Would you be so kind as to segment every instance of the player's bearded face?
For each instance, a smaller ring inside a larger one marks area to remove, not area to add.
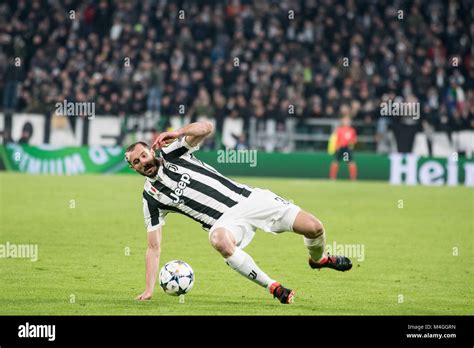
[[[133,151],[131,155],[132,165],[133,169],[134,169],[140,174],[144,176],[152,178],[156,176],[159,168],[160,164],[159,160],[155,158],[154,153],[152,150],[141,147],[141,150],[137,151]]]

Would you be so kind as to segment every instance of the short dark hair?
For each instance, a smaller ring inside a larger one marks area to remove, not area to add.
[[[128,146],[125,151],[125,159],[131,166],[131,162],[128,159],[126,155],[127,152],[129,152],[133,151],[136,146],[140,144],[141,145],[148,149],[150,148],[148,144],[147,143],[142,141],[138,141]]]

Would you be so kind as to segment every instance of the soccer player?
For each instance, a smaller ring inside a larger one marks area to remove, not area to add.
[[[344,256],[328,255],[324,252],[325,244],[325,231],[321,222],[314,216],[268,190],[250,187],[236,182],[222,175],[213,168],[194,157],[192,153],[198,149],[201,142],[212,133],[213,127],[210,122],[196,122],[174,131],[161,133],[150,148],[146,143],[138,142],[131,145],[126,149],[125,158],[136,172],[146,177],[143,194],[143,207],[145,223],[148,234],[148,247],[146,253],[146,286],[144,292],[136,298],[144,301],[152,297],[158,272],[162,234],[162,228],[165,224],[165,216],[169,213],[180,213],[202,224],[203,229],[209,232],[210,243],[223,257],[230,267],[245,277],[265,288],[282,303],[292,303],[295,293],[270,277],[258,267],[250,255],[243,250],[251,241],[257,228],[273,233],[291,231],[302,236],[309,253],[309,266],[314,269],[331,268],[340,271],[346,271],[352,268],[351,260]]]
[[[356,180],[357,174],[357,168],[356,164],[353,160],[353,147],[357,140],[356,131],[351,125],[350,108],[346,105],[341,105],[341,111],[342,115],[341,124],[336,130],[336,147],[335,158],[331,164],[330,169],[330,177],[333,181],[336,179],[339,167],[339,163],[343,161],[348,163],[349,173],[351,180]]]

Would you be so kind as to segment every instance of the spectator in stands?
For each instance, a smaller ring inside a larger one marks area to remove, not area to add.
[[[19,144],[29,144],[29,142],[33,134],[33,127],[31,123],[30,122],[26,122],[23,127],[20,139],[18,141]]]

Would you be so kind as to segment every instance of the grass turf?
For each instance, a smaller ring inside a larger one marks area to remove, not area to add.
[[[332,182],[317,180],[236,178],[241,182],[269,189],[315,214],[325,224],[328,243],[364,245],[364,261],[355,260],[352,271],[342,273],[327,269],[320,271],[311,270],[307,264],[307,252],[300,236],[288,233],[276,236],[259,231],[246,250],[269,275],[297,292],[295,303],[289,306],[282,306],[265,291],[228,268],[221,257],[209,245],[207,235],[196,222],[176,214],[168,215],[163,234],[161,265],[172,259],[183,259],[192,266],[196,275],[195,286],[182,305],[177,298],[165,295],[158,285],[152,301],[140,302],[133,300],[144,288],[144,257],[146,242],[141,203],[143,179],[137,176],[86,176],[74,177],[32,176],[4,172],[0,176],[0,243],[37,244],[39,249],[39,261],[17,258],[0,258],[0,315],[312,315],[473,315],[473,218],[474,190],[463,187],[390,186],[386,183],[362,182]],[[458,257],[452,254],[457,247]]]

